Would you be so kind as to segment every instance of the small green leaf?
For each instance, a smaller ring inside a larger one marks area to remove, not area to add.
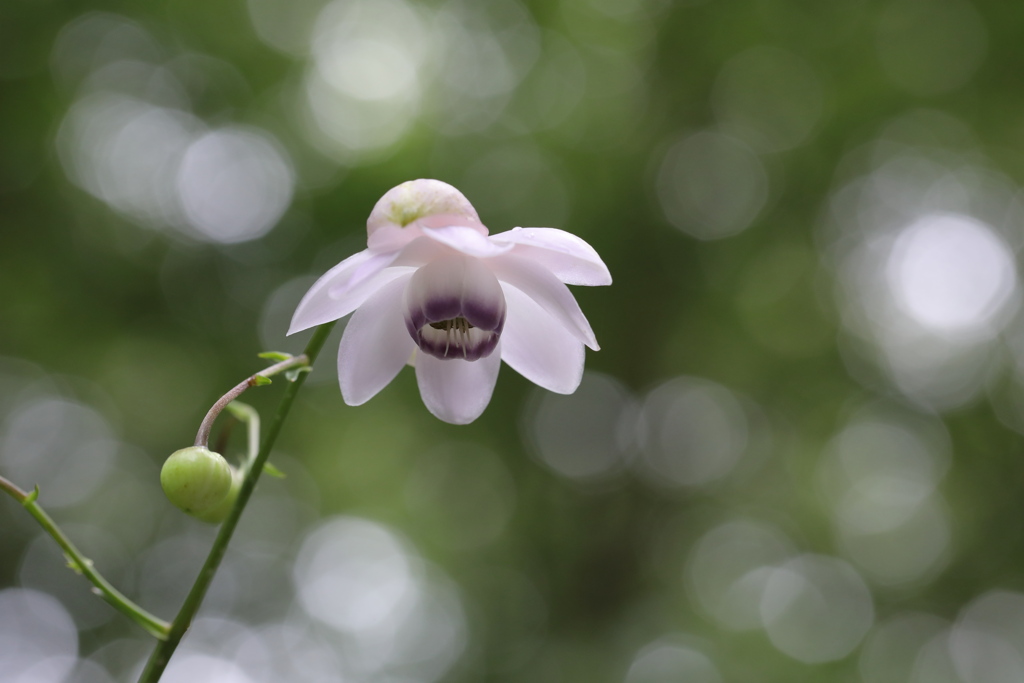
[[[274,351],[268,351],[258,354],[258,357],[262,359],[271,360],[278,362],[290,359],[294,356],[290,354]]]
[[[38,484],[36,484],[32,492],[30,492],[22,503],[25,507],[26,506],[33,503],[38,499],[40,492]]]
[[[64,556],[68,567],[77,574],[83,574],[83,568],[81,564],[76,560],[65,553]]]
[[[266,462],[263,467],[263,471],[268,475],[280,479],[286,478],[287,476],[285,473],[270,463]]]
[[[272,380],[269,378],[261,375],[254,375],[253,386],[263,386],[271,384]]]
[[[305,365],[288,370],[284,373],[287,380],[291,382],[295,382],[299,378],[300,374],[310,372],[312,368],[311,366]]]

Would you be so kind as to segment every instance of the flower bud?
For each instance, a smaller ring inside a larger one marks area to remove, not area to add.
[[[472,223],[480,223],[479,218],[475,209],[462,193],[452,186],[439,180],[427,179],[420,179],[405,182],[389,190],[375,205],[367,221],[367,229],[369,236],[384,226],[404,227],[423,218],[436,215],[446,215],[463,218]]]
[[[203,447],[190,447],[174,452],[165,462],[160,474],[161,484],[167,498],[176,506],[188,514],[210,522],[220,522],[224,517],[215,518],[214,512],[219,512],[226,499],[231,497],[235,476],[232,468],[221,455]]]
[[[198,512],[193,515],[199,519],[206,522],[217,524],[223,521],[227,516],[236,502],[243,478],[242,472],[234,468],[231,468],[231,483],[228,491],[219,504],[217,504],[205,512]]]

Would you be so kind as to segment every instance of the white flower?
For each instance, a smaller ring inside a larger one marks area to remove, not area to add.
[[[594,249],[582,239],[561,230],[546,228],[517,228],[491,236],[467,198],[445,182],[421,179],[400,184],[381,197],[368,219],[368,248],[339,263],[312,286],[295,310],[289,334],[337,319],[355,311],[341,339],[338,367],[342,396],[348,405],[361,405],[386,387],[408,361],[414,364],[420,393],[429,411],[446,422],[465,425],[478,417],[490,402],[501,359],[530,381],[557,393],[573,393],[581,381],[585,346],[599,350],[592,329],[566,285],[610,285],[611,274]]]

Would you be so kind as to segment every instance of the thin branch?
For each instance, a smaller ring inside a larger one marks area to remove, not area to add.
[[[95,592],[105,599],[111,605],[136,622],[152,635],[161,640],[167,639],[171,628],[171,624],[151,614],[130,600],[110,584],[94,567],[92,561],[84,556],[36,501],[38,494],[38,488],[31,493],[26,492],[5,478],[0,477],[0,488],[17,500],[38,522],[49,535],[60,545],[69,561],[69,567],[76,572],[82,574],[93,583]]]
[[[301,373],[287,387],[257,455],[246,474],[234,506],[223,523],[212,548],[199,574],[172,625],[167,639],[160,642],[154,650],[140,678],[138,683],[157,683],[200,606],[222,560],[243,511],[251,496],[271,450],[307,373]],[[335,323],[331,322],[318,327],[307,345],[304,355],[306,366],[311,366]]]

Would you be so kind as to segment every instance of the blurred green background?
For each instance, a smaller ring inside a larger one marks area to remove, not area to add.
[[[171,618],[207,551],[215,530],[176,511],[159,492],[158,469],[167,454],[190,443],[203,413],[223,391],[261,367],[260,350],[300,351],[310,333],[284,338],[291,311],[316,276],[365,245],[365,218],[384,191],[410,178],[439,178],[462,189],[493,233],[517,226],[552,226],[581,235],[604,257],[616,281],[610,288],[574,288],[601,344],[576,395],[543,392],[505,367],[484,417],[463,428],[435,421],[421,404],[410,370],[363,407],[345,407],[336,384],[334,332],[270,459],[289,477],[263,480],[201,614],[170,668],[166,681],[326,681],[408,683],[447,681],[999,683],[1024,680],[1024,339],[1018,253],[1024,242],[1024,5],[962,0],[446,0],[161,0],[150,3],[4,0],[0,19],[0,473],[29,488],[114,583],[153,612]],[[88,591],[25,512],[9,499],[0,502],[0,673],[4,681],[99,683],[132,679],[152,642]],[[268,418],[282,393],[280,382],[245,396]],[[236,428],[224,453],[245,447]]]

